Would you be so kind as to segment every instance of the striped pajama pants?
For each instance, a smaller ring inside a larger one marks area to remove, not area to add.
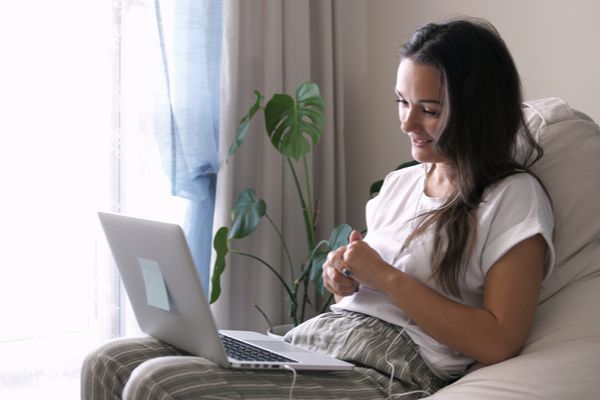
[[[266,370],[244,370],[223,368],[205,359],[188,355],[165,343],[152,338],[119,339],[108,342],[86,358],[82,370],[82,400],[144,399],[289,399],[291,394],[293,399],[387,399],[390,395],[418,391],[412,395],[392,398],[411,399],[421,398],[433,393],[448,383],[435,376],[420,357],[418,348],[406,333],[401,331],[398,327],[366,315],[349,312],[322,314],[297,327],[285,336],[285,340],[305,348],[326,353],[337,358],[352,362],[358,367],[353,370],[334,372],[312,371]]]

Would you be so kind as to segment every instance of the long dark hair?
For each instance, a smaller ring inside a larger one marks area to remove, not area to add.
[[[417,227],[405,242],[404,247],[430,227],[433,227],[434,237],[432,258],[433,268],[432,275],[448,293],[460,297],[458,284],[461,268],[471,255],[477,228],[476,211],[486,189],[510,175],[523,172],[532,173],[527,168],[542,156],[543,151],[526,127],[522,111],[522,96],[520,79],[510,52],[494,27],[485,20],[462,19],[439,23],[430,23],[417,30],[412,37],[401,49],[401,58],[435,67],[440,73],[443,90],[442,100],[444,105],[441,117],[440,130],[433,143],[439,153],[453,164],[456,174],[456,191],[441,208],[421,214]],[[516,161],[516,145],[520,129],[531,152],[524,158],[530,161],[525,165]]]

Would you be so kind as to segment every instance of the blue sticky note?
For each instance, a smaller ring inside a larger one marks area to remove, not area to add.
[[[142,273],[146,292],[147,304],[170,312],[170,306],[168,294],[165,282],[159,265],[157,261],[137,257],[138,262]]]

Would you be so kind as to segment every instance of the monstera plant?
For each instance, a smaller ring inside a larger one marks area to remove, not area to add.
[[[241,119],[237,135],[229,150],[229,155],[233,156],[243,143],[249,131],[249,125],[259,110],[263,110],[266,132],[274,148],[285,159],[284,168],[289,168],[298,197],[298,210],[303,216],[308,252],[302,260],[293,260],[284,236],[279,228],[269,216],[266,202],[257,196],[255,190],[248,188],[242,191],[231,212],[232,223],[217,230],[213,240],[216,256],[211,279],[210,303],[216,302],[221,293],[220,278],[226,267],[227,255],[245,257],[257,264],[267,268],[275,275],[283,287],[290,301],[289,316],[295,326],[307,317],[310,307],[316,312],[321,313],[332,299],[330,294],[318,311],[310,299],[309,290],[311,283],[323,297],[327,295],[321,276],[322,266],[329,251],[346,244],[352,228],[345,224],[336,227],[327,240],[317,240],[317,225],[318,203],[314,198],[308,173],[307,156],[319,142],[322,135],[325,122],[324,104],[317,83],[305,82],[296,89],[295,98],[287,94],[276,94],[263,106],[264,97],[259,91],[255,91],[256,99],[246,115]],[[290,271],[287,281],[283,274],[281,266],[276,265],[260,256],[233,247],[234,241],[255,233],[261,221],[266,221],[278,236],[287,267]],[[267,318],[258,305],[258,310]]]

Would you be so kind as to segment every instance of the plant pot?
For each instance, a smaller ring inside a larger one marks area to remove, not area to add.
[[[284,335],[293,328],[294,328],[294,324],[283,324],[279,325],[276,325],[272,327],[270,327],[267,331],[267,335],[273,338],[280,339],[278,340],[283,340]]]

